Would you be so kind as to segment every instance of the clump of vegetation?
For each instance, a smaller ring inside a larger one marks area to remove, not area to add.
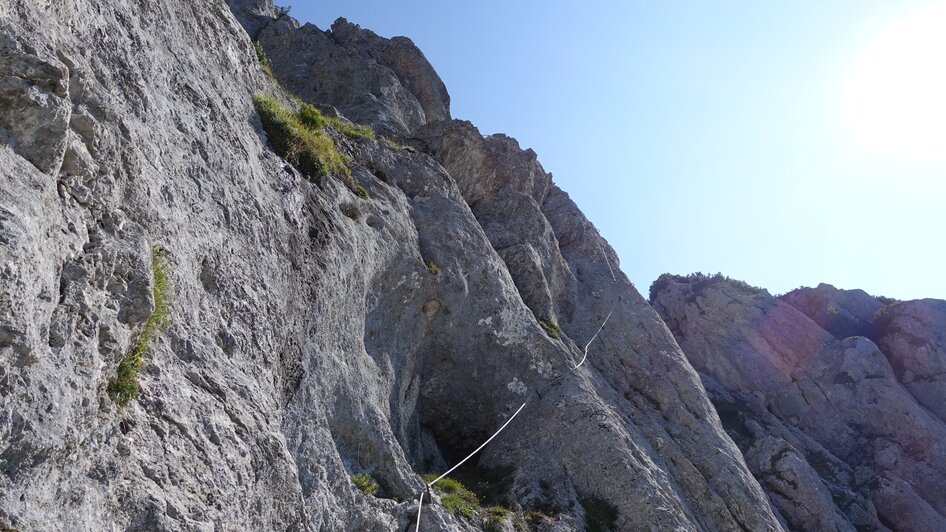
[[[357,124],[334,117],[326,117],[329,125],[334,129],[343,135],[348,138],[367,138],[371,139],[375,138],[375,132],[370,126]]]
[[[439,275],[442,271],[442,269],[436,261],[432,260],[427,260],[426,265],[431,274],[435,275]]]
[[[307,127],[311,129],[322,129],[328,124],[323,113],[316,107],[314,105],[297,100],[300,105],[297,115],[300,121]]]
[[[589,532],[608,532],[616,530],[616,523],[618,515],[618,510],[614,505],[603,499],[596,497],[585,499],[581,499],[580,503],[585,512],[586,530]]]
[[[282,104],[274,96],[257,93],[252,98],[271,146],[279,155],[297,167],[303,174],[312,179],[332,174],[343,175],[349,179],[349,183],[353,185],[347,157],[338,150],[333,140],[324,130],[324,121],[320,127],[318,118],[322,114],[313,106],[302,106],[297,113]]]
[[[356,487],[366,494],[374,496],[378,491],[380,486],[374,479],[372,476],[366,473],[360,473],[358,474],[353,474],[350,478]]]
[[[260,42],[256,41],[254,45],[257,57],[261,67],[261,69],[269,78],[274,78],[273,69],[272,71],[273,64],[266,54]]]
[[[360,185],[356,185],[354,190],[355,194],[364,199],[369,199],[370,197],[369,193],[368,192],[364,187]]]
[[[668,287],[673,282],[684,283],[688,283],[692,285],[691,292],[691,298],[687,300],[692,302],[696,295],[701,293],[706,289],[713,285],[725,282],[735,287],[748,295],[757,295],[767,290],[749,284],[743,281],[731,278],[719,273],[711,275],[700,272],[696,272],[685,276],[666,273],[662,275],[652,283],[649,293],[650,301],[654,302],[657,294]]]
[[[153,279],[152,294],[154,302],[154,309],[146,321],[138,338],[132,350],[120,361],[115,377],[109,381],[106,390],[110,398],[120,407],[124,407],[140,393],[140,387],[138,380],[138,375],[144,356],[148,350],[151,339],[155,336],[168,321],[169,309],[169,293],[170,285],[166,252],[158,246],[153,246],[151,250]]]
[[[434,491],[441,495],[441,501],[444,507],[454,515],[471,519],[477,518],[484,525],[486,530],[497,530],[512,512],[503,505],[512,483],[512,470],[504,468],[485,468],[466,466],[455,471],[452,477],[446,477],[433,486]],[[425,482],[431,482],[438,476],[434,474],[423,475]]]
[[[406,151],[411,153],[415,153],[417,151],[412,147],[407,145],[401,144],[387,137],[381,137],[382,141],[390,148],[398,150]]]
[[[454,471],[452,476],[473,492],[484,505],[493,506],[499,506],[506,503],[506,498],[513,482],[512,469],[503,467],[491,468],[466,465]]]
[[[488,532],[496,530],[500,530],[500,525],[505,522],[508,516],[512,512],[507,508],[496,505],[487,508],[486,523],[485,530]]]
[[[543,329],[544,329],[548,336],[554,339],[558,339],[562,331],[559,325],[550,317],[546,316],[538,319],[538,322]]]
[[[449,512],[458,517],[473,518],[477,511],[480,510],[480,502],[476,495],[468,489],[460,482],[447,476],[436,483],[433,487],[434,491],[441,495],[441,503]],[[424,480],[429,483],[437,478],[437,474],[428,474],[423,476]]]
[[[876,296],[875,299],[876,299],[880,302],[885,305],[890,305],[892,304],[901,302],[901,300],[884,296]]]
[[[327,125],[347,138],[363,138],[372,139],[376,137],[374,130],[369,126],[356,124],[337,117],[327,116],[317,107],[298,98],[293,97],[300,106],[299,110],[297,114],[300,120],[309,127],[314,128],[323,128]]]

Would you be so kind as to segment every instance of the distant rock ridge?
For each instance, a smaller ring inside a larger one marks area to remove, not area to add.
[[[941,379],[946,358],[946,302],[935,300],[900,302],[876,299],[859,290],[845,291],[823,284],[814,289],[802,288],[777,298],[721,276],[664,276],[651,288],[651,302],[665,320],[702,379],[727,430],[745,454],[749,466],[790,528],[801,530],[847,530],[860,529],[937,530],[946,526],[946,503],[942,488],[946,483],[946,428],[943,412],[945,386]]]
[[[386,39],[341,18],[327,31],[297,21],[267,0],[130,2],[126,0],[10,1],[0,4],[0,479],[0,530],[413,530],[424,473],[441,473],[494,432],[528,396],[533,398],[513,423],[470,462],[471,488],[490,487],[479,505],[457,507],[435,490],[421,517],[421,531],[572,531],[598,525],[619,530],[940,530],[944,516],[942,394],[944,309],[941,301],[878,302],[853,294],[820,287],[779,300],[763,290],[721,277],[663,277],[646,301],[628,280],[614,251],[528,148],[502,134],[483,136],[471,122],[451,118],[449,93],[423,54],[407,38]],[[269,96],[276,105],[314,104],[335,120],[311,133],[343,162],[335,175],[304,175],[274,150],[279,134],[262,123],[252,96]],[[108,389],[133,357],[141,355],[135,399],[122,408]],[[167,322],[150,328],[160,300],[169,302]],[[581,369],[572,371],[610,312]],[[273,62],[268,74],[255,46]],[[344,119],[374,128],[355,131]]]

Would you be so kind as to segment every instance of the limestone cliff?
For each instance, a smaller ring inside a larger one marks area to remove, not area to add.
[[[933,300],[901,302],[875,298],[860,290],[842,291],[828,285],[799,289],[776,299],[766,292],[722,277],[697,275],[686,277],[665,275],[651,288],[651,302],[668,324],[704,383],[725,427],[744,453],[750,468],[790,528],[801,530],[940,530],[946,528],[946,426],[943,422],[946,302]]]
[[[689,361],[659,314],[624,276],[612,249],[529,151],[505,135],[482,136],[472,124],[451,119],[447,90],[421,52],[406,38],[385,39],[340,18],[328,31],[299,23],[264,0],[133,2],[129,0],[8,0],[0,5],[0,494],[0,527],[29,530],[405,530],[413,526],[424,473],[440,473],[477,446],[529,398],[521,415],[473,460],[472,470],[491,480],[496,511],[458,509],[439,493],[422,514],[421,530],[579,530],[600,524],[622,530],[776,530],[815,523],[856,521],[832,503],[833,485],[819,487],[819,472],[805,471],[816,521],[795,520],[773,495],[763,468],[728,435],[694,366],[704,371],[698,354]],[[892,506],[913,500],[924,524],[940,516],[938,433],[922,427],[874,451],[893,464],[877,489]],[[890,313],[883,337],[904,362],[885,368],[864,340],[848,340],[849,376],[912,374],[917,396],[936,402],[937,362],[910,360],[914,310]],[[301,114],[307,101],[322,111],[307,115],[319,128],[308,141],[332,151],[336,163],[315,176],[264,122],[257,95]],[[803,454],[818,436],[784,424],[764,452],[781,456],[783,440]],[[860,488],[842,492],[863,523],[875,523],[885,507]],[[933,424],[905,390],[886,387],[874,392],[897,400],[895,413]],[[861,479],[878,461],[850,462],[826,442],[838,468]],[[115,393],[116,381],[140,361],[128,403]],[[610,312],[611,318],[576,371],[584,347]],[[806,342],[831,344],[828,332]],[[779,372],[758,366],[777,385]],[[848,422],[838,414],[826,432]]]

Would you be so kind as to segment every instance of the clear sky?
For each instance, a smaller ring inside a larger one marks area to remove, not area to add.
[[[383,36],[410,36],[436,68],[451,93],[453,117],[471,120],[484,133],[505,132],[537,152],[541,162],[617,250],[624,270],[643,293],[660,273],[721,272],[778,293],[823,282],[896,298],[946,297],[946,16],[946,2],[845,0],[775,2],[737,1],[480,1],[476,2],[327,0],[283,2],[294,17],[325,29],[340,15]]]

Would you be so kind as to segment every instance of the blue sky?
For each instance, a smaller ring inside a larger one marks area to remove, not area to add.
[[[590,2],[510,1],[450,2],[327,1],[291,3],[293,17],[326,29],[339,15],[385,36],[405,35],[414,40],[441,75],[451,95],[453,117],[471,120],[484,133],[505,132],[537,152],[540,160],[617,250],[624,270],[643,293],[660,273],[721,272],[778,293],[823,282],[899,298],[946,297],[946,209],[946,142],[937,156],[943,127],[942,85],[946,39],[906,42],[923,32],[922,21],[939,21],[943,1],[719,2],[594,1]],[[914,90],[920,85],[932,87],[926,96]],[[895,65],[916,63],[914,70],[904,71]],[[925,153],[911,148],[929,143]]]

